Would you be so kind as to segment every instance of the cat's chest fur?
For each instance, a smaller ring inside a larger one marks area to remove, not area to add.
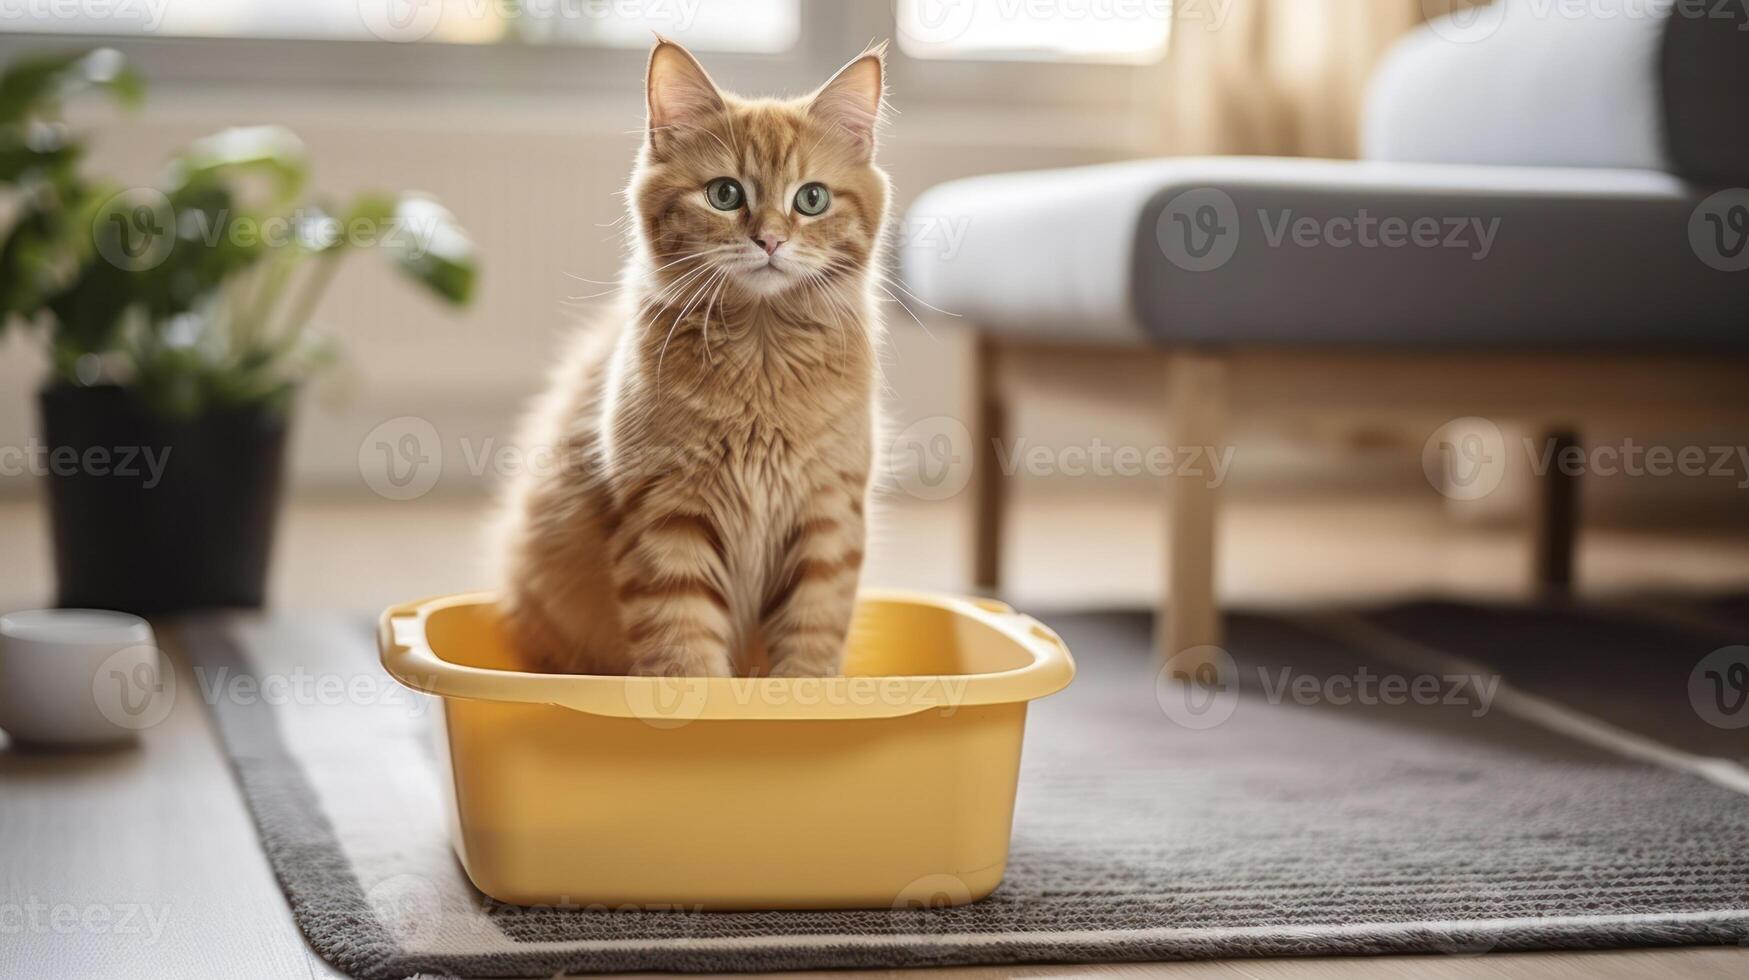
[[[872,462],[872,356],[839,346],[824,330],[798,331],[792,323],[783,344],[755,332],[770,325],[723,330],[707,353],[699,336],[681,337],[654,358],[635,358],[619,376],[620,386],[607,419],[617,456],[627,459],[653,457],[673,460],[668,476],[711,513],[720,533],[734,621],[739,633],[756,628],[763,604],[785,575],[786,548],[822,494],[864,494]]]
[[[871,454],[870,418],[866,406],[846,402],[834,405],[816,404],[777,413],[747,402],[735,411],[698,415],[681,423],[682,432],[665,437],[695,440],[685,453],[677,454],[679,472],[674,475],[697,486],[727,526],[731,570],[750,578],[761,578],[787,533],[815,494],[848,481],[866,484]]]

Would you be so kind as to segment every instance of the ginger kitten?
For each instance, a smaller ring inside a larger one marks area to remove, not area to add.
[[[884,83],[883,44],[861,54],[812,95],[795,100],[745,99],[719,91],[690,52],[658,38],[647,73],[648,131],[627,192],[633,255],[623,276],[622,302],[612,316],[580,333],[530,420],[525,447],[551,451],[551,464],[525,474],[511,486],[500,539],[502,613],[530,666],[552,672],[726,676],[758,672],[764,660],[773,676],[829,676],[839,670],[865,547],[864,511],[875,444],[878,319],[871,291],[889,195],[887,176],[872,162]]]

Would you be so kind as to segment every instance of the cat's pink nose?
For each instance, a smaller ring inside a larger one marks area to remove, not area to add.
[[[752,240],[760,246],[769,255],[774,254],[786,239],[767,233],[749,236]]]

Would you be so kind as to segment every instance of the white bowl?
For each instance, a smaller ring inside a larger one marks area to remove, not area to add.
[[[63,609],[27,611],[0,616],[0,726],[14,741],[39,745],[68,746],[93,745],[127,740],[166,717],[174,697],[174,676],[156,646],[150,625],[139,617],[119,612]]]

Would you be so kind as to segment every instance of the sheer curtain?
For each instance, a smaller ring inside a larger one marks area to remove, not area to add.
[[[1381,56],[1399,36],[1431,17],[1485,0],[1180,0],[1165,73],[1165,151],[1174,154],[1243,154],[1350,157],[1357,153],[1359,116],[1367,81]]]

